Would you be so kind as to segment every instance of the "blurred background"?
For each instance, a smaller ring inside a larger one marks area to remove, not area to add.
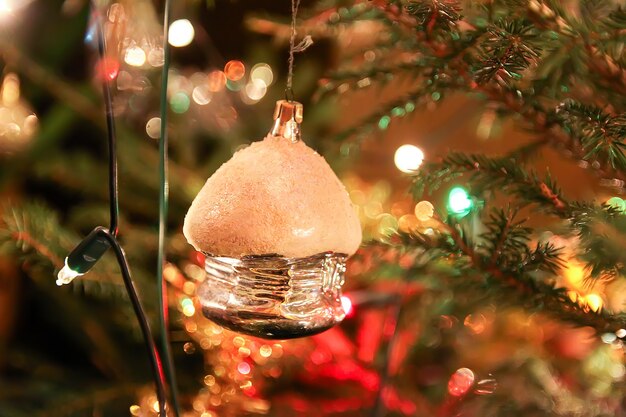
[[[412,260],[400,257],[395,267],[379,268],[380,262],[394,258],[398,253],[366,248],[349,263],[344,302],[348,317],[340,326],[310,338],[278,342],[237,335],[203,318],[193,296],[203,277],[203,255],[193,250],[182,235],[182,221],[191,202],[208,177],[237,150],[265,136],[271,126],[275,101],[284,98],[291,5],[288,0],[175,0],[169,34],[173,54],[168,89],[170,152],[170,210],[165,273],[171,307],[172,343],[185,416],[218,417],[253,415],[288,416],[365,416],[380,401],[387,415],[427,416],[480,415],[611,415],[621,405],[624,373],[621,345],[595,337],[592,329],[575,328],[517,308],[499,309],[489,303],[455,303],[456,295],[435,280],[409,282],[403,278]],[[96,225],[108,223],[105,117],[99,85],[104,76],[112,82],[119,140],[121,237],[142,297],[156,324],[155,270],[157,245],[158,193],[159,82],[162,65],[162,2],[147,0],[98,1],[98,9],[106,21],[108,57],[99,59],[87,0],[0,0],[0,59],[2,66],[0,121],[0,213],[3,219],[0,264],[0,416],[155,416],[156,401],[140,334],[111,253],[89,274],[67,287],[55,287],[55,276],[69,250]],[[344,140],[340,134],[368,117],[380,103],[389,103],[408,93],[411,76],[394,78],[375,88],[336,88],[333,94],[323,92],[329,76],[346,60],[375,61],[380,57],[375,34],[385,30],[378,22],[365,20],[343,27],[315,28],[315,20],[326,4],[302,0],[300,34],[311,33],[315,44],[295,56],[294,95],[304,106],[303,140],[324,156],[346,186],[359,214],[366,242],[394,233],[432,227],[408,192],[411,171],[451,150],[503,154],[533,141],[533,135],[515,126],[515,119],[501,119],[489,102],[468,94],[431,95],[426,106],[397,106],[395,123],[383,117],[355,139]],[[548,147],[530,163],[541,173],[551,172],[571,198],[605,201],[613,195],[598,187],[584,165]],[[571,261],[562,276],[563,285],[585,298],[591,309],[609,308],[621,312],[625,292],[622,281],[585,286],[583,265]],[[469,203],[462,181],[444,186],[430,200],[436,209],[463,212]],[[329,21],[354,12],[352,2],[334,2]],[[531,222],[540,229],[546,221],[538,214]],[[563,247],[576,244],[562,239]]]

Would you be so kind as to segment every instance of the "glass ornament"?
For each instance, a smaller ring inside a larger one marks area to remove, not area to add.
[[[233,331],[270,339],[287,339],[319,333],[340,322],[345,316],[341,295],[346,259],[358,249],[362,236],[357,214],[344,187],[323,158],[301,141],[302,104],[284,100],[277,102],[274,125],[267,137],[238,152],[212,175],[193,202],[185,219],[184,234],[193,247],[207,255],[205,263],[206,278],[197,291],[204,316]]]

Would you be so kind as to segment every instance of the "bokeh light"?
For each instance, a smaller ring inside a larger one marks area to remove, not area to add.
[[[208,85],[209,91],[214,92],[219,92],[225,87],[226,83],[226,76],[221,70],[215,70],[208,74]]]
[[[251,81],[259,80],[265,83],[266,87],[271,85],[273,81],[273,72],[271,68],[268,64],[260,63],[255,65],[252,69],[250,73],[250,77]]]
[[[245,92],[248,97],[253,101],[257,101],[263,98],[267,91],[267,86],[264,81],[259,79],[253,80],[245,86]]]
[[[147,58],[148,63],[152,66],[155,67],[159,67],[163,65],[164,61],[164,51],[162,47],[158,46],[157,47],[153,47],[148,53]]]
[[[171,23],[168,33],[168,41],[172,46],[177,47],[183,47],[189,45],[193,41],[195,33],[193,26],[189,20],[185,19],[180,19]]]
[[[161,119],[158,117],[154,117],[150,119],[149,119],[146,125],[145,129],[147,134],[150,138],[157,139],[160,137],[161,123]]]
[[[433,204],[428,201],[421,201],[417,203],[414,210],[416,218],[421,221],[425,221],[429,220],[433,217],[434,213],[434,208]]]
[[[119,61],[113,58],[105,57],[97,62],[96,67],[96,74],[98,78],[107,80],[111,81],[115,79],[119,73],[120,65]]]
[[[594,293],[590,293],[592,294],[589,294],[584,297],[584,301],[591,311],[595,312],[599,312],[602,308],[603,304],[603,301],[600,295]]]
[[[464,216],[469,213],[473,205],[473,201],[468,193],[463,187],[458,186],[451,189],[448,196],[448,210],[452,213],[459,216]]]
[[[459,368],[450,378],[448,384],[448,391],[450,395],[458,397],[465,395],[470,389],[473,386],[475,378],[473,371],[467,368]]]
[[[616,196],[611,198],[606,201],[606,205],[617,210],[622,212],[626,210],[626,201],[619,197]]]
[[[195,103],[202,105],[206,105],[211,102],[212,94],[210,90],[208,85],[204,84],[203,85],[199,85],[194,88],[192,93],[192,97]]]
[[[401,171],[407,173],[413,173],[420,167],[422,163],[424,158],[424,154],[422,150],[416,146],[408,144],[406,144],[399,147],[396,151],[394,157],[394,162],[397,168]]]
[[[237,368],[239,372],[243,375],[246,375],[250,373],[251,369],[250,365],[246,362],[242,362],[238,364]]]
[[[178,92],[173,95],[170,100],[170,105],[173,112],[180,114],[184,113],[188,110],[190,105],[190,101],[189,97],[186,93],[182,92]]]
[[[341,304],[343,309],[346,316],[349,317],[352,315],[353,311],[353,305],[351,299],[347,296],[342,294],[341,299]]]
[[[144,65],[146,61],[146,55],[143,49],[138,46],[132,46],[127,49],[124,57],[124,61],[129,65],[137,67],[140,67]]]
[[[236,60],[232,60],[227,62],[224,68],[224,73],[227,78],[232,81],[238,81],[242,79],[245,75],[245,66],[242,61]]]

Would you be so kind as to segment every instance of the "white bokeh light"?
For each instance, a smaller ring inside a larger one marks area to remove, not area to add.
[[[183,47],[189,45],[193,41],[195,33],[193,26],[189,20],[185,19],[180,19],[175,21],[170,25],[168,33],[168,40],[170,44],[175,47]]]
[[[273,81],[273,72],[271,68],[268,64],[263,63],[259,63],[254,66],[251,71],[250,76],[251,80],[260,80],[264,82],[266,86],[270,86]]]
[[[146,53],[141,47],[137,46],[132,46],[127,49],[124,57],[124,61],[129,65],[137,67],[140,67],[144,65],[146,61]]]
[[[421,165],[424,158],[424,154],[422,150],[416,146],[408,144],[406,144],[399,147],[396,151],[394,157],[394,162],[397,168],[401,171],[407,173],[412,173],[416,171]]]

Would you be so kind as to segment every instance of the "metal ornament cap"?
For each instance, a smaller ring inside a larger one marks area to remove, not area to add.
[[[279,137],[283,137],[290,140],[294,143],[301,140],[301,125],[303,118],[303,105],[298,102],[286,100],[277,101],[274,113],[274,124],[269,133],[270,136]]]

